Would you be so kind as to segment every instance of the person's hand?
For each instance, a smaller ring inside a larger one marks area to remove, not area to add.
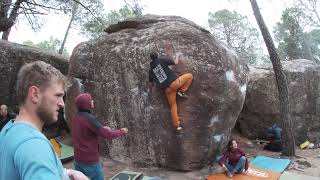
[[[149,92],[147,93],[153,93],[155,88],[153,84],[151,83],[150,82],[148,86]]]
[[[224,171],[228,171],[227,167],[224,165],[222,165],[222,167]]]
[[[182,53],[178,52],[176,55],[175,64],[180,65],[184,65],[185,64],[185,60],[184,62],[185,58],[184,58]]]
[[[110,127],[106,126],[102,127],[110,131],[111,130],[112,130]]]
[[[71,169],[67,169],[66,171],[68,176],[73,180],[91,180],[81,172],[76,170]]]
[[[242,173],[246,174],[247,172],[247,170],[245,169],[243,169]]]
[[[166,55],[172,58],[173,56],[173,52],[174,48],[172,42],[171,42],[168,40],[166,40],[164,44],[164,48]]]
[[[179,55],[177,59],[178,59],[178,64],[184,64],[183,58],[182,55]]]
[[[155,86],[151,86],[150,91],[150,93],[154,93],[155,89]]]
[[[128,133],[128,129],[126,128],[122,128],[120,129],[125,132],[126,135]]]

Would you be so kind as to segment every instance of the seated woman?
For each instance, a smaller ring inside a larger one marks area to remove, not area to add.
[[[232,139],[228,142],[227,150],[223,153],[223,156],[219,159],[218,163],[225,171],[228,177],[231,178],[236,173],[241,173],[245,172],[248,168],[248,161],[244,151],[239,148],[236,141]]]

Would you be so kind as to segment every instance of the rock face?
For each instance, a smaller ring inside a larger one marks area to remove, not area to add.
[[[289,93],[289,100],[292,119],[297,143],[300,143],[308,138],[314,142],[314,135],[320,133],[320,86],[319,82],[320,78],[320,66],[312,61],[301,59],[283,62],[283,68],[287,78]],[[278,121],[280,117],[280,113],[278,96],[278,92],[275,81],[274,73],[272,67],[266,67],[262,68],[251,68],[246,98],[242,111],[238,119],[240,126],[241,132],[249,138],[265,138],[266,129]]]
[[[82,90],[93,95],[95,102],[94,113],[102,123],[113,128],[128,127],[130,133],[125,137],[105,142],[107,155],[118,160],[127,161],[142,166],[159,166],[179,170],[190,170],[203,167],[209,159],[219,153],[226,143],[234,126],[243,104],[246,90],[247,76],[248,69],[246,65],[241,65],[236,55],[219,42],[207,31],[188,20],[180,17],[147,15],[140,18],[126,20],[110,27],[106,30],[109,34],[94,40],[79,44],[74,50],[70,60],[69,75],[81,80],[82,87],[75,85],[72,91],[68,92],[67,110],[74,112],[73,99]],[[182,55],[185,65],[177,66],[175,70],[181,73],[190,72],[194,75],[194,80],[188,92],[189,100],[177,99],[178,110],[184,129],[180,134],[176,133],[171,123],[170,112],[164,92],[159,89],[153,93],[148,93],[149,52],[155,51],[164,56],[165,45],[169,42],[173,47],[173,56]],[[69,120],[73,113],[68,113]]]
[[[64,74],[67,74],[68,70],[68,63],[67,58],[58,54],[48,52],[48,51],[32,48],[26,46],[8,42],[6,41],[0,40],[0,99],[0,103],[6,104],[10,107],[16,107],[17,104],[15,98],[15,91],[17,74],[21,66],[26,63],[33,62],[39,60],[46,62],[52,65],[58,69]]]

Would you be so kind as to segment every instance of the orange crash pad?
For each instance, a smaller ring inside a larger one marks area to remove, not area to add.
[[[250,166],[247,171],[246,173],[239,174],[235,174],[232,179],[235,180],[276,180],[279,178],[281,174],[272,172],[259,168],[252,166]],[[207,180],[229,180],[231,179],[227,177],[225,173],[218,173],[220,174],[211,175],[207,177]]]

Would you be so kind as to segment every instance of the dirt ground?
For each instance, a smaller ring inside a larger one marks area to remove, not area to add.
[[[254,158],[255,156],[260,155],[266,156],[274,158],[284,158],[292,160],[286,171],[293,172],[297,174],[302,174],[311,176],[320,177],[320,157],[318,157],[320,154],[320,148],[316,149],[302,149],[296,148],[296,156],[294,157],[289,157],[283,156],[279,153],[263,150],[264,145],[255,143],[251,141],[246,138],[242,137],[238,134],[234,132],[234,137],[239,143],[240,141],[241,146],[245,151],[250,160]]]
[[[271,157],[276,158],[288,158],[292,160],[289,166],[286,170],[295,173],[318,177],[320,178],[320,157],[318,157],[320,154],[320,148],[316,149],[308,149],[302,150],[297,148],[296,153],[296,157],[285,157],[280,154],[282,153],[277,153],[263,150],[263,145],[251,141],[246,138],[242,137],[238,133],[234,133],[233,138],[237,140],[240,145],[245,151],[250,161],[257,155],[262,155]],[[188,172],[184,172],[170,171],[160,168],[155,167],[153,168],[143,168],[135,167],[127,163],[124,163],[101,157],[101,162],[102,160],[105,175],[105,179],[108,179],[117,173],[121,171],[128,171],[141,172],[147,176],[153,176],[158,177],[165,180],[204,180],[208,175],[213,174],[217,172],[221,172],[222,170],[216,163],[212,166],[207,166],[200,170]],[[59,139],[66,144],[70,144],[70,137],[66,136]],[[73,168],[73,161],[70,161],[66,163],[65,162],[64,167],[69,168]]]

